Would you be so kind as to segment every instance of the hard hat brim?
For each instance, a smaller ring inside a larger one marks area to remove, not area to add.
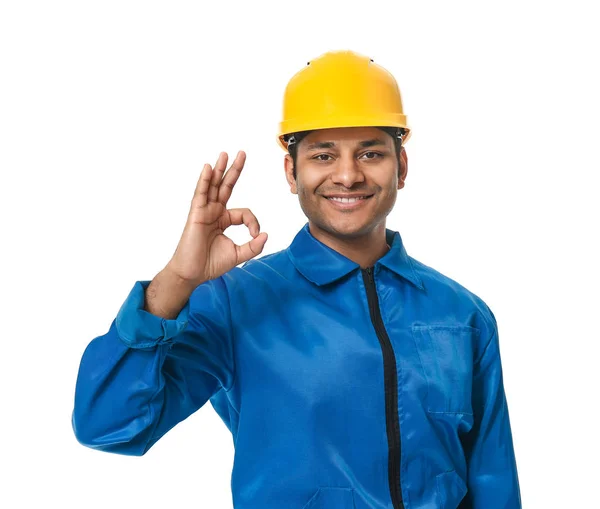
[[[391,115],[367,116],[352,116],[341,118],[333,118],[328,121],[324,121],[320,119],[312,121],[297,122],[293,120],[284,121],[279,123],[279,132],[277,136],[277,143],[287,152],[287,143],[282,139],[286,135],[303,131],[349,127],[376,127],[380,126],[393,127],[400,127],[405,129],[406,133],[403,139],[403,144],[410,138],[411,130],[407,123],[407,117],[403,114],[389,114]]]

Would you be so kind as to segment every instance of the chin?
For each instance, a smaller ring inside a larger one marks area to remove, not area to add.
[[[337,237],[356,238],[363,236],[373,229],[374,225],[372,225],[368,222],[360,221],[360,222],[349,220],[333,220],[320,218],[318,219],[311,219],[314,225],[333,236]]]

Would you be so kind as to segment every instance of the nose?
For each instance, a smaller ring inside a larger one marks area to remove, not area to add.
[[[357,182],[364,182],[365,178],[363,173],[354,157],[346,157],[342,156],[338,158],[331,175],[332,182],[350,188]]]

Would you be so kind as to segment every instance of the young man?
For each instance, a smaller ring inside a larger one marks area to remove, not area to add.
[[[209,401],[232,433],[236,451],[231,483],[235,509],[344,509],[521,508],[520,493],[503,380],[496,317],[482,299],[449,278],[408,255],[399,233],[386,228],[386,219],[407,176],[407,158],[403,144],[410,134],[396,81],[384,68],[353,52],[329,52],[312,61],[288,82],[278,143],[286,150],[285,173],[292,193],[297,194],[308,221],[287,249],[257,259],[268,239],[251,210],[225,208],[246,159],[242,151],[225,173],[227,155],[222,152],[214,168],[206,164],[196,187],[185,229],[172,259],[152,281],[137,281],[106,333],[94,339],[83,353],[76,387],[73,426],[77,439],[86,446],[114,453],[142,456],[169,430]],[[239,247],[223,234],[231,224],[245,224],[254,239]]]

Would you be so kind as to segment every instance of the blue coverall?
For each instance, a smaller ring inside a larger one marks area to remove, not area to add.
[[[307,223],[287,249],[255,259],[197,287],[176,319],[164,319],[144,311],[144,292],[150,281],[137,281],[105,334],[94,338],[83,353],[77,379],[72,424],[78,441],[93,449],[128,455],[143,455],[170,429],[209,401],[233,435],[235,450],[231,484],[234,509],[465,509],[518,509],[522,505],[502,373],[497,325],[494,315],[482,299],[448,277],[407,255],[399,232],[385,230],[390,250],[367,270],[312,237]]]

